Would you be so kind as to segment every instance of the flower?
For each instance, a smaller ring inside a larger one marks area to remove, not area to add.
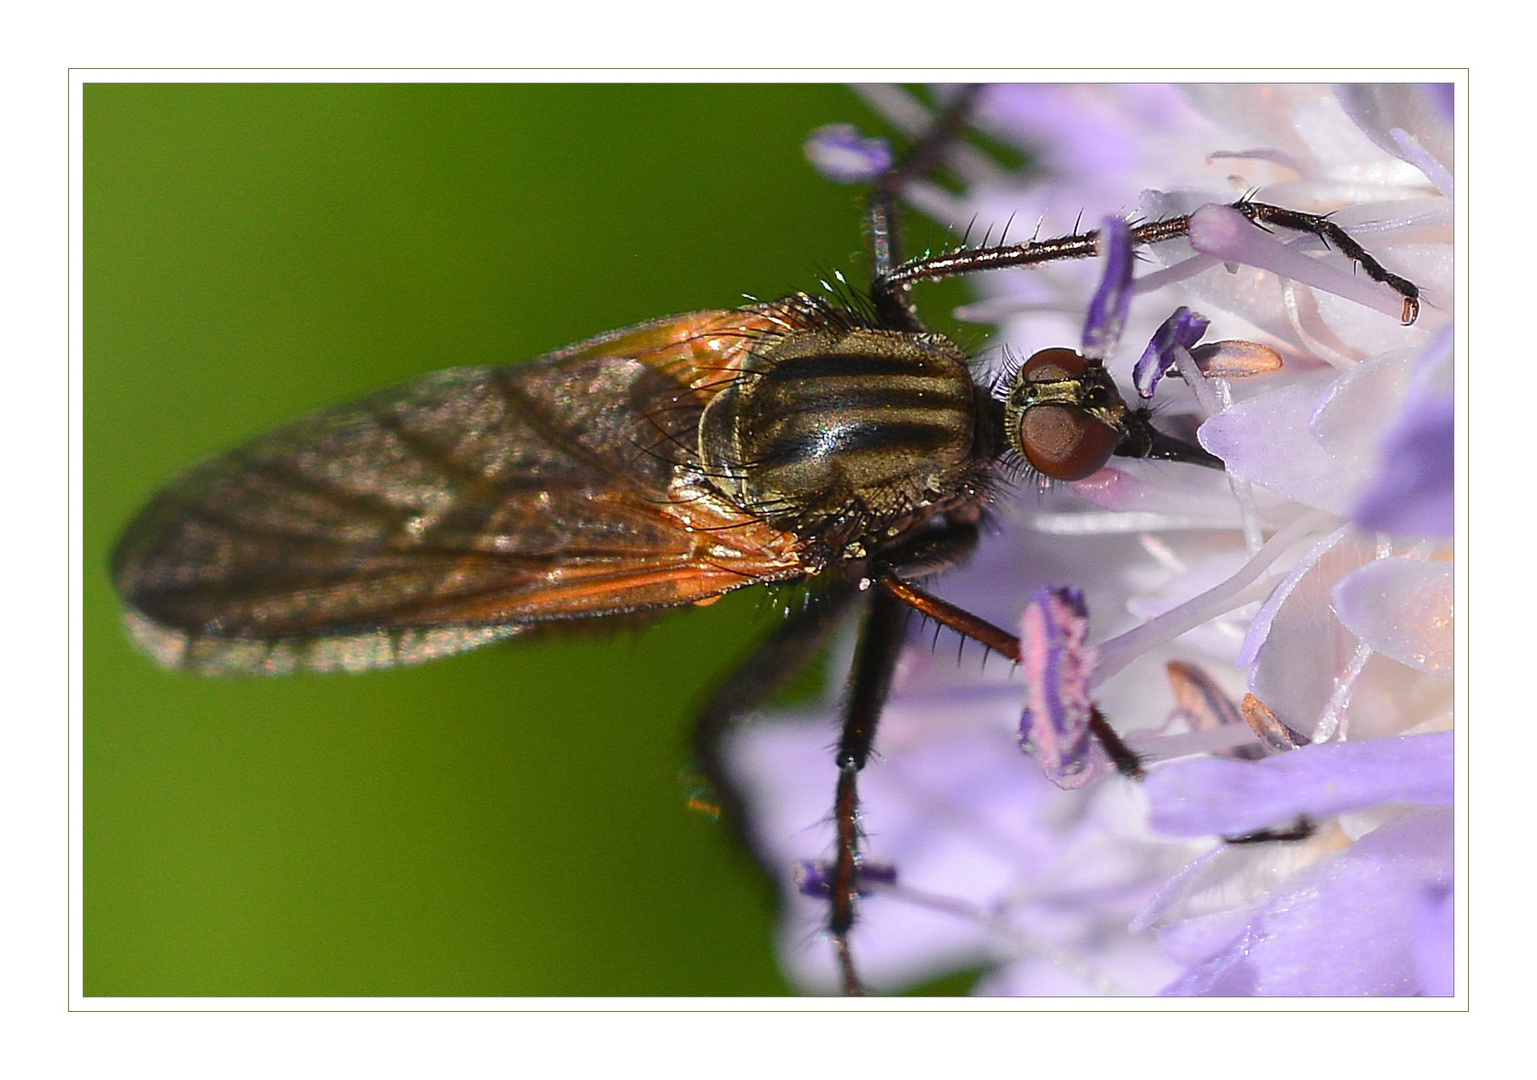
[[[1104,356],[1123,386],[1147,346],[1136,380],[1170,427],[1193,415],[1202,447],[1224,460],[1227,474],[1177,463],[1121,460],[1078,483],[1016,491],[993,509],[1000,528],[965,568],[933,580],[934,592],[996,624],[1015,625],[1036,589],[1066,586],[1091,620],[1092,702],[1149,766],[1145,785],[1100,768],[1083,788],[1060,790],[1017,746],[1025,690],[1006,664],[963,664],[917,637],[908,643],[861,788],[867,860],[889,870],[866,884],[851,942],[862,977],[874,991],[897,991],[953,971],[980,970],[980,994],[1451,994],[1452,467],[1451,110],[1444,88],[1413,86],[1120,86],[996,86],[983,95],[975,122],[994,139],[1030,152],[1032,166],[1012,173],[969,145],[950,156],[964,191],[916,181],[905,194],[912,206],[946,223],[1041,219],[1041,237],[1071,232],[1076,218],[1151,220],[1200,211],[1190,237],[1153,245]],[[780,955],[794,983],[815,993],[838,987],[833,950],[819,939],[826,902],[792,891],[792,866],[830,851],[831,754],[844,666],[838,663],[819,706],[775,714],[735,731],[726,753],[750,805],[750,828],[787,886]],[[1102,268],[1088,260],[980,275],[963,317],[997,324],[1002,349],[1019,356],[1080,339],[1108,316],[1087,314]],[[1315,236],[1274,226],[1268,233],[1219,206],[1245,198],[1328,217],[1421,294],[1415,323],[1402,295],[1359,272]],[[865,95],[900,127],[922,129],[922,109],[902,91],[880,86]]]

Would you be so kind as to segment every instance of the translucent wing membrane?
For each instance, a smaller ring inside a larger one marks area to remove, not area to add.
[[[697,463],[697,423],[707,400],[736,377],[753,342],[821,316],[814,303],[794,301],[737,311],[704,312],[664,319],[605,335],[520,366],[448,369],[301,420],[190,470],[163,490],[128,528],[113,558],[114,581],[130,607],[128,622],[138,642],[165,664],[215,672],[281,672],[303,667],[357,669],[424,660],[488,643],[536,623],[611,615],[706,600],[742,585],[799,575],[803,570],[799,541],[728,504],[704,482]]]

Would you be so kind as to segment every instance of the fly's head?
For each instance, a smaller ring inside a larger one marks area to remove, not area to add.
[[[1134,436],[1139,418],[1127,405],[1102,364],[1074,350],[1060,347],[1041,350],[1004,377],[1004,438],[1008,447],[1049,480],[1079,481],[1099,470]]]

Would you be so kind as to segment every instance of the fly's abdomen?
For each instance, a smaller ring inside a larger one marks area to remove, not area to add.
[[[972,450],[976,419],[973,383],[961,352],[945,338],[857,328],[808,330],[790,334],[751,360],[740,379],[716,395],[706,410],[700,426],[700,455],[709,479],[738,505],[780,527],[804,533],[855,522],[842,539],[875,538],[889,526],[955,499],[975,469]]]

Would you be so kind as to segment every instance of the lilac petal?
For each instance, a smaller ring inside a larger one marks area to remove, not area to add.
[[[1181,966],[1162,953],[1160,942],[1149,935],[1141,938],[1124,938],[1096,943],[1093,967],[1080,963],[1063,964],[1055,957],[1041,955],[1033,950],[985,974],[970,992],[976,997],[1101,997],[1110,994],[1130,994],[1146,997],[1180,973]],[[1141,992],[1136,988],[1150,985],[1154,991]],[[1160,982],[1155,974],[1161,971],[1166,974]]]
[[[1449,888],[1452,880],[1453,814],[1450,809],[1420,808],[1388,822],[1334,858],[1326,859],[1290,879],[1225,948],[1191,969],[1162,992],[1169,996],[1406,996],[1443,991],[1451,979],[1439,973],[1433,981],[1422,977],[1420,961],[1445,941],[1445,935],[1421,916],[1425,893]]]
[[[1318,563],[1349,534],[1347,527],[1341,527],[1316,542],[1289,572],[1283,580],[1270,594],[1252,620],[1237,658],[1238,666],[1250,667],[1269,639],[1277,617],[1294,592],[1310,577],[1317,578],[1316,568]],[[1308,598],[1310,607],[1317,611],[1316,592],[1316,579],[1313,583],[1315,598]]]
[[[1438,116],[1449,131],[1455,116],[1455,86],[1451,83],[1423,84],[1422,91],[1433,104]]]
[[[1364,275],[1354,276],[1330,264],[1314,259],[1269,235],[1238,212],[1226,206],[1208,204],[1191,215],[1189,233],[1190,242],[1196,251],[1272,272],[1279,276],[1324,290],[1402,320],[1405,300],[1388,286],[1373,281]]]
[[[1095,746],[1089,731],[1094,708],[1089,696],[1089,680],[1095,661],[1095,650],[1087,645],[1088,617],[1081,590],[1041,588],[1034,593],[1022,619],[1021,663],[1028,690],[1019,730],[1019,743],[1023,750],[1036,758],[1048,777],[1061,788],[1070,789],[1084,786],[1098,771],[1092,752]]]
[[[1113,352],[1121,337],[1129,312],[1133,293],[1132,272],[1134,260],[1129,226],[1120,217],[1109,217],[1104,222],[1099,233],[1098,246],[1104,266],[1100,283],[1088,309],[1082,340],[1082,353],[1091,360],[1103,360]]]
[[[1454,995],[1455,946],[1454,891],[1448,886],[1430,887],[1422,892],[1413,931],[1414,958],[1425,996],[1445,997]]]
[[[1423,146],[1416,137],[1400,128],[1393,128],[1390,132],[1399,156],[1419,168],[1443,196],[1454,197],[1455,181],[1451,171],[1443,167],[1431,152]]]
[[[1343,849],[1344,833],[1327,824],[1312,839],[1292,844],[1217,844],[1195,858],[1168,879],[1128,927],[1133,933],[1154,930],[1162,948],[1183,966],[1198,965],[1224,950],[1234,939],[1242,935],[1256,913],[1288,877]]]
[[[1383,441],[1404,405],[1415,376],[1416,355],[1413,351],[1398,349],[1372,357],[1351,367],[1337,378],[1320,397],[1308,421],[1309,430],[1322,446],[1362,483],[1378,471]]]
[[[1244,480],[1267,487],[1294,500],[1344,516],[1367,474],[1351,468],[1325,446],[1309,427],[1319,401],[1336,378],[1330,371],[1303,377],[1292,384],[1237,405],[1203,422],[1197,437],[1203,447],[1223,460],[1229,471]]]
[[[853,124],[833,124],[817,129],[806,139],[803,149],[807,158],[822,176],[840,183],[857,183],[868,182],[890,167],[893,157],[889,144],[882,138],[864,138]]]
[[[1163,134],[1186,131],[1202,123],[1180,87],[1162,84],[1091,85],[1003,83],[990,88],[980,108],[989,130],[1013,145],[1029,149],[1047,174],[1066,182],[1075,190],[1106,188],[1124,194],[1128,173],[1135,174],[1149,130]]]
[[[1441,538],[1452,536],[1455,517],[1455,407],[1449,376],[1452,366],[1452,334],[1449,326],[1423,351],[1416,364],[1413,383],[1397,421],[1380,442],[1380,465],[1370,485],[1357,497],[1352,516],[1361,526],[1395,534]]]
[[[1272,598],[1282,597],[1277,605],[1267,601],[1251,625],[1244,652],[1254,657],[1249,666],[1249,689],[1288,727],[1314,740],[1329,740],[1343,723],[1369,722],[1371,734],[1399,733],[1438,714],[1440,705],[1432,706],[1435,690],[1405,696],[1404,688],[1386,691],[1397,706],[1386,709],[1378,696],[1357,684],[1387,677],[1401,684],[1405,677],[1423,681],[1434,687],[1444,683],[1440,678],[1408,671],[1385,657],[1374,657],[1373,650],[1339,621],[1332,590],[1343,578],[1377,559],[1376,546],[1347,526],[1315,547],[1276,590]]]
[[[1204,334],[1210,324],[1209,320],[1182,305],[1160,325],[1134,368],[1133,381],[1142,399],[1151,398],[1160,379],[1175,363],[1175,349],[1191,350]]]
[[[1452,401],[1426,403],[1408,413],[1383,450],[1386,468],[1354,507],[1353,516],[1363,527],[1404,535],[1431,537],[1451,537],[1455,516],[1454,441],[1455,414]]]
[[[1453,564],[1387,557],[1370,563],[1346,575],[1334,587],[1331,594],[1336,614],[1345,627],[1373,649],[1406,666],[1450,678],[1453,672]]]
[[[1414,165],[1447,197],[1452,195],[1454,85],[1449,83],[1434,84],[1357,84],[1339,88],[1339,99],[1346,112],[1364,134],[1383,150]]]
[[[1167,954],[1188,966],[1198,966],[1219,955],[1235,940],[1244,934],[1253,915],[1253,907],[1230,906],[1187,918],[1156,929],[1158,941]],[[1201,858],[1215,861],[1241,849],[1220,845]],[[1170,987],[1162,991],[1164,995],[1179,993]],[[1170,882],[1171,887],[1181,883],[1180,876]],[[1253,853],[1244,853],[1250,862],[1254,861]],[[1205,869],[1195,864],[1191,865],[1197,869]]]
[[[1156,831],[1173,836],[1234,835],[1252,832],[1305,815],[1318,820],[1347,811],[1389,803],[1451,804],[1454,784],[1452,732],[1313,745],[1253,762],[1209,758],[1191,759],[1165,764],[1151,771],[1144,785],[1150,802],[1150,824]]]
[[[1178,477],[1148,469],[1134,461],[1127,470],[1109,466],[1090,477],[1067,486],[1075,496],[1096,507],[1125,516],[1105,519],[1120,531],[1147,529],[1241,528],[1242,520],[1234,502],[1226,476],[1215,470],[1183,470]]]

